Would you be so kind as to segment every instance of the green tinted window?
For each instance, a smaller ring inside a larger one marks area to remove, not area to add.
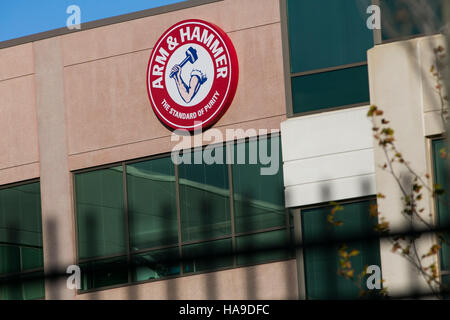
[[[281,142],[279,137],[268,139],[264,137],[259,139],[259,149],[257,140],[252,140],[248,142],[235,145],[234,151],[235,163],[232,167],[233,179],[234,203],[235,227],[237,233],[259,230],[274,227],[284,226],[286,223],[286,212],[284,206],[284,191],[281,152]],[[261,152],[271,158],[273,168],[276,169],[276,174],[270,175],[262,175],[260,170],[264,167],[259,161],[256,165],[249,162],[249,156],[250,152],[256,155]],[[244,152],[247,157],[246,164],[237,164],[240,153],[244,158]]]
[[[28,270],[37,269],[43,267],[43,248],[23,247],[11,245],[0,245],[0,274],[14,273]]]
[[[179,180],[182,234],[182,241],[199,240],[204,240],[230,234],[231,232],[230,195],[228,177],[228,167],[224,160],[223,164],[181,164],[179,167]],[[196,151],[197,155],[202,151]]]
[[[180,274],[179,250],[177,246],[173,248],[152,251],[142,254],[133,255],[133,281],[144,281],[158,279],[169,276],[177,275]]]
[[[254,264],[276,260],[281,260],[289,257],[289,240],[286,228],[278,231],[265,232],[243,236],[237,237],[236,240],[237,249],[239,253],[237,257],[237,261],[238,265],[243,265]]]
[[[441,156],[442,151],[447,150],[446,145],[446,141],[442,139],[443,140],[433,140],[432,145],[433,149],[434,169],[435,182],[443,187],[446,192],[444,195],[438,197],[436,202],[436,206],[438,215],[438,219],[440,226],[450,228],[450,203],[448,193],[448,182],[447,177],[446,160]],[[450,270],[450,245],[444,243],[441,250],[441,268],[444,270]],[[446,235],[446,239],[450,241],[450,231]]]
[[[0,273],[3,274],[20,272],[21,267],[20,264],[20,246],[2,245],[0,247]]]
[[[224,239],[220,240],[196,244],[183,246],[182,250],[183,254],[183,259],[186,259],[184,265],[184,272],[186,273],[206,271],[228,267],[233,265],[232,246],[232,239]]]
[[[38,272],[36,273],[26,274],[22,276],[22,295],[23,299],[30,300],[39,299],[44,298],[45,294],[45,289],[44,272]]]
[[[184,164],[175,166],[169,157],[125,164],[126,174],[122,171],[123,166],[76,174],[75,179],[79,256],[83,279],[83,290],[143,281],[156,280],[178,275],[221,269],[246,264],[253,264],[287,258],[286,254],[274,251],[251,253],[237,257],[233,251],[233,239],[242,250],[254,248],[268,251],[268,245],[287,243],[287,218],[284,206],[284,197],[280,140],[279,136],[272,138],[261,137],[258,142],[243,143],[233,149],[238,160],[241,148],[248,164],[226,164],[226,149],[219,145],[200,151],[184,150]],[[235,229],[231,224],[231,202],[230,179],[233,180],[235,221]],[[17,252],[12,249],[9,254],[13,257]],[[256,153],[249,153],[256,146]],[[35,253],[27,252],[30,257]]]
[[[4,189],[0,189],[0,299],[35,299],[44,297],[44,280],[41,274],[24,274],[25,271],[43,269],[42,228],[41,213],[40,190],[40,184],[37,182]],[[5,276],[12,273],[17,274],[13,277]]]
[[[294,113],[306,112],[335,107],[360,103],[366,102],[370,102],[368,79],[367,66],[360,66],[333,71],[307,75],[292,78],[292,84],[293,106]]]
[[[42,227],[41,218],[40,195],[40,183],[33,183],[31,184],[23,185],[0,190],[0,242],[13,243],[28,246],[33,246],[42,247]]]
[[[82,280],[82,290],[87,290],[95,288],[124,284],[128,282],[128,271],[127,258],[124,256],[105,260],[97,261],[91,261],[80,265]]]
[[[343,205],[344,210],[336,213],[335,220],[344,222],[342,226],[334,226],[327,221],[327,217],[331,210],[331,206],[302,210],[302,226],[303,242],[305,246],[304,253],[306,284],[307,299],[351,299],[358,298],[359,290],[354,283],[338,275],[339,263],[338,249],[345,239],[369,237],[376,234],[373,228],[376,223],[376,219],[370,218],[369,211],[370,201],[362,201]],[[349,249],[359,250],[360,254],[350,259],[356,274],[360,274],[366,265],[380,265],[379,248],[379,240],[367,240],[347,243]]]
[[[4,279],[0,278],[0,299],[5,300],[31,300],[44,298],[45,294],[45,284],[43,271],[34,273],[24,274],[6,278]]]
[[[425,1],[415,0],[410,0],[406,1],[402,0],[381,0],[382,26],[382,38],[385,40],[400,38],[422,34],[437,33],[444,24],[444,20],[442,16],[443,10],[442,6],[443,0],[429,0]]]
[[[122,166],[113,168],[78,174],[75,176],[76,188],[76,199],[78,238],[78,242],[79,258],[81,259],[125,253],[126,249],[124,201]]]
[[[344,1],[328,0],[300,1],[296,0],[287,0],[289,38],[291,66],[291,72],[295,73],[366,61],[366,51],[373,46],[373,32],[366,25],[367,14],[366,9],[371,4],[371,0],[348,0]]]
[[[132,250],[137,250],[170,244],[176,244],[178,240],[177,215],[176,208],[176,192],[175,183],[174,166],[170,158],[164,158],[132,164],[127,166],[128,211],[130,234],[130,245]]]
[[[22,247],[21,250],[21,258],[22,270],[28,270],[40,268],[43,266],[43,249],[41,248],[34,248]]]
[[[444,275],[446,276],[442,276],[441,280],[444,285],[448,288],[450,288],[450,275]],[[445,293],[447,294],[444,296],[445,299],[450,300],[450,295],[449,293]]]

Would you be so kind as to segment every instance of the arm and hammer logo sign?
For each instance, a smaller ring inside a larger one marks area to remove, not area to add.
[[[239,68],[235,48],[226,33],[218,27],[210,23],[199,20],[186,20],[176,24],[163,34],[154,47],[149,61],[147,73],[147,85],[150,102],[155,113],[162,123],[172,129],[182,129],[192,131],[210,126],[220,119],[232,102],[237,88]]]

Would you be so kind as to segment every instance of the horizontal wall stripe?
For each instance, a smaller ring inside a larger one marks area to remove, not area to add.
[[[353,151],[302,160],[292,161],[284,164],[284,183],[286,187],[296,185],[329,180],[375,173],[373,148],[359,151]]]
[[[369,174],[360,176],[338,179],[295,186],[286,188],[285,195],[286,207],[296,207],[320,203],[332,201],[336,201],[372,195],[376,193],[375,174]]]

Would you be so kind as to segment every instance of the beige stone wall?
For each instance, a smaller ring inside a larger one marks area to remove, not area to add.
[[[33,57],[33,46],[31,43],[0,50],[0,185],[39,177],[39,161],[38,140],[37,119],[35,97],[34,58]]]
[[[216,24],[228,33],[237,51],[240,68],[240,76],[238,88],[233,104],[215,127],[221,129],[232,128],[279,129],[279,124],[286,114],[284,87],[279,0],[226,0],[210,4],[117,24],[67,35],[61,38],[64,66],[65,100],[67,111],[67,128],[69,155],[69,166],[72,170],[170,151],[175,143],[170,141],[171,132],[162,125],[151,110],[146,90],[146,69],[153,45],[166,29],[180,20],[191,18],[203,19]]]
[[[62,58],[59,38],[51,38],[37,42],[34,46],[36,100],[40,157],[40,177],[44,266],[45,271],[65,273],[67,266],[76,264],[75,226],[74,222],[72,194],[72,177],[68,169],[67,145],[64,100],[64,90]],[[66,288],[66,279],[60,278],[56,281],[46,281],[46,299],[69,299],[74,297],[74,292]]]

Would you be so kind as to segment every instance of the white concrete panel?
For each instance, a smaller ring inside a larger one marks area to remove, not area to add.
[[[346,109],[289,119],[281,123],[281,132],[283,156],[283,168],[286,203],[286,207],[295,207],[330,201],[359,197],[375,194],[375,167],[373,149],[372,123],[367,117],[368,106]]]
[[[289,119],[281,123],[283,158],[284,162],[301,159],[308,158],[337,153],[370,148],[373,146],[371,129],[372,125],[367,116],[368,107],[354,108],[329,112]]]
[[[293,161],[285,163],[283,168],[284,178],[284,186],[288,187],[296,185],[337,179],[370,174],[375,173],[373,149],[368,149],[340,153],[318,157]]]
[[[423,114],[424,128],[424,136],[428,136],[441,134],[446,131],[445,130],[444,122],[443,122],[440,111],[429,111],[431,112],[426,112]]]
[[[420,73],[418,76],[419,81],[421,81],[421,101],[423,109],[423,112],[435,111],[441,109],[441,101],[438,92],[435,87],[437,84],[436,79],[430,70],[432,65],[436,65],[436,57],[434,51],[434,49],[440,46],[445,47],[445,39],[443,35],[439,34],[434,36],[418,38],[416,42],[412,42],[413,44],[417,44],[417,50],[418,68],[420,68]],[[444,91],[442,95],[446,95]]]
[[[375,178],[375,174],[370,174],[366,175],[345,178],[299,185],[285,188],[285,197],[286,207],[296,207],[319,203],[347,199],[364,196],[372,195],[376,193]]]

